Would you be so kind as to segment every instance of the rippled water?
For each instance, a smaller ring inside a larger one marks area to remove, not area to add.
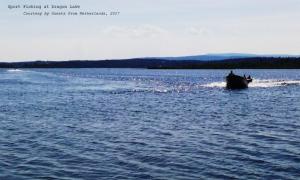
[[[236,73],[254,76],[254,81],[247,90],[225,91],[224,77],[229,71],[217,70],[153,70],[131,69],[39,69],[11,70],[1,69],[0,77],[0,179],[179,179],[299,179],[300,175],[300,70],[241,70]]]

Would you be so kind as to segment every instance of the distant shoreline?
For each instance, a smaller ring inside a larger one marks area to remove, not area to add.
[[[203,61],[195,60],[170,60],[154,58],[138,58],[134,59],[114,60],[82,60],[60,61],[42,61],[20,62],[4,62],[0,63],[0,68],[11,68],[15,69],[20,68],[132,68],[155,69],[300,69],[300,57],[251,57],[249,58],[244,58],[220,60]]]

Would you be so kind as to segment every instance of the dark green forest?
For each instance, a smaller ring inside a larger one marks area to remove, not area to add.
[[[117,60],[99,60],[93,61],[89,60],[57,61],[42,61],[20,62],[12,62],[10,63],[6,62],[0,63],[0,68],[137,68],[160,69],[300,69],[300,57],[255,57],[253,58],[247,58],[233,59],[209,61],[189,60],[169,60],[153,58],[154,59],[146,58],[131,59]]]

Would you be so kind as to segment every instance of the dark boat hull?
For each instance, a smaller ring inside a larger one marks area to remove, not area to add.
[[[251,79],[247,79],[247,78],[235,75],[228,75],[226,78],[226,88],[229,89],[244,89],[248,88],[248,84],[253,80]]]

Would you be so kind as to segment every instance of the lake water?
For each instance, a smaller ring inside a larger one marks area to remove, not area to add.
[[[224,76],[228,75],[229,70],[155,70],[133,69],[35,69],[13,70],[1,69],[0,77],[0,179],[173,179],[299,179],[300,175],[300,70],[237,70],[237,74],[250,74],[255,80],[247,90],[230,91],[225,89]]]

